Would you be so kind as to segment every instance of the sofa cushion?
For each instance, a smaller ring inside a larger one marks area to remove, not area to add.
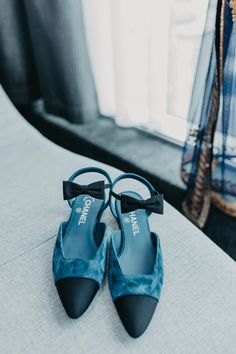
[[[24,120],[14,108],[4,93],[0,90],[0,188],[1,192],[0,207],[1,242],[0,275],[1,282],[0,291],[1,310],[0,323],[0,353],[105,353],[131,353],[192,354],[198,353],[211,354],[235,354],[236,322],[236,266],[233,260],[229,257],[183,216],[166,202],[164,216],[152,215],[150,219],[151,229],[159,235],[161,239],[164,260],[165,274],[163,290],[158,308],[146,333],[137,340],[130,338],[123,328],[112,302],[106,282],[95,298],[87,312],[78,320],[71,320],[66,316],[59,299],[53,282],[52,265],[52,255],[59,224],[68,217],[70,211],[68,205],[62,199],[62,180],[68,178],[72,172],[81,167],[95,165],[106,169],[114,180],[120,171],[95,161],[75,154],[65,150],[46,140]],[[117,226],[110,212],[106,210],[102,220],[107,223],[110,234]],[[127,181],[127,189],[133,189],[133,184]],[[141,186],[138,191],[144,192]]]

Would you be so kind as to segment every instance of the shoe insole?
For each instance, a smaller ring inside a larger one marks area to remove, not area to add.
[[[120,205],[120,201],[116,199],[115,205],[121,229],[120,234],[120,245],[116,241],[119,263],[124,274],[152,274],[154,269],[155,259],[155,249],[153,243],[148,221],[148,214],[146,210],[140,209],[127,213],[121,213]],[[122,193],[138,199],[142,199],[138,193],[134,192],[122,192]]]
[[[104,200],[100,199],[94,198],[88,195],[79,195],[75,200],[72,207],[71,215],[66,227],[63,239],[63,250],[65,258],[75,258],[90,259],[94,257],[98,247],[95,241],[96,224],[98,223],[99,214],[104,203]]]

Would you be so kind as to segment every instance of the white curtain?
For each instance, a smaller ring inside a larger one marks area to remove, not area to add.
[[[178,140],[183,140],[185,136],[186,122],[194,77],[206,16],[208,4],[208,0],[89,0],[83,0],[83,8],[87,39],[98,95],[101,114],[114,117],[118,125],[127,126],[145,126],[149,129],[155,130]]]

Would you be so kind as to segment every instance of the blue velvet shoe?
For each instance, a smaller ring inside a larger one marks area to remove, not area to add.
[[[94,167],[79,169],[69,179],[69,181],[63,181],[63,187],[64,199],[67,200],[72,209],[69,220],[61,224],[59,230],[54,250],[53,259],[53,271],[55,283],[60,298],[65,310],[69,317],[74,318],[80,317],[86,310],[92,301],[103,281],[105,275],[108,240],[106,233],[106,225],[100,221],[102,213],[108,205],[109,199],[106,195],[105,190],[111,186],[111,181],[110,177],[104,170]],[[80,185],[73,182],[75,178],[84,173],[98,173],[103,175],[108,182],[106,185],[104,180],[86,185]]]
[[[150,231],[148,218],[152,212],[160,214],[163,214],[163,196],[159,194],[147,180],[138,175],[128,173],[120,176],[113,183],[111,189],[110,207],[113,214],[115,216],[120,227],[120,230],[114,232],[112,236],[110,247],[109,272],[109,284],[111,295],[120,318],[126,330],[130,336],[136,338],[143,334],[150,322],[159,300],[163,283],[163,261],[159,236]],[[145,185],[148,189],[151,195],[149,199],[143,200],[139,193],[128,191],[118,194],[113,191],[115,186],[120,180],[127,179],[125,178],[137,180]]]

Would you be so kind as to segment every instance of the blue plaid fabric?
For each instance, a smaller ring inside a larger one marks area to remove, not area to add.
[[[191,210],[191,204],[193,203],[194,193],[196,194],[196,185],[199,181],[198,177],[202,162],[200,155],[210,147],[206,145],[206,136],[209,132],[210,119],[212,112],[212,104],[214,97],[214,86],[218,79],[218,105],[216,111],[215,127],[212,131],[210,138],[212,147],[210,151],[210,158],[207,164],[210,170],[208,174],[206,169],[201,177],[202,185],[198,189],[198,200],[195,194],[195,199],[200,202],[194,204],[199,206],[199,216],[204,208],[204,194],[208,193],[207,185],[210,186],[210,198],[218,207],[221,203],[221,209],[231,215],[236,215],[236,208],[234,204],[236,200],[236,93],[236,21],[233,23],[231,10],[228,1],[224,1],[223,16],[223,21],[221,16],[222,14],[221,1],[214,0],[210,0],[209,3],[204,32],[201,45],[189,113],[189,129],[187,138],[184,146],[181,170],[183,179],[187,186],[188,191],[186,201],[187,206],[192,213],[194,212],[197,219],[197,210]],[[220,37],[223,32],[223,54],[220,58]],[[219,73],[222,67],[223,74],[221,82]]]

